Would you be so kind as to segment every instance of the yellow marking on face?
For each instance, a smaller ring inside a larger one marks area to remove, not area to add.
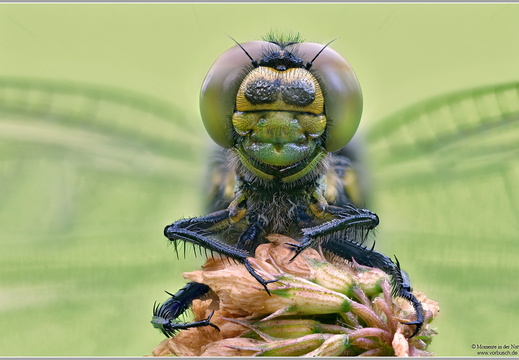
[[[305,112],[315,114],[322,114],[324,111],[324,99],[321,88],[317,80],[308,70],[300,68],[291,68],[284,71],[280,71],[267,67],[258,67],[251,71],[244,79],[240,87],[236,97],[236,111],[260,111],[265,110]],[[271,97],[268,102],[252,103],[247,97],[247,93],[254,85],[258,86],[254,91],[260,96],[264,94]],[[307,104],[301,105],[286,102],[282,97],[284,94],[296,99],[299,96],[307,96],[311,94],[314,100],[308,100]],[[267,87],[261,87],[262,84]]]

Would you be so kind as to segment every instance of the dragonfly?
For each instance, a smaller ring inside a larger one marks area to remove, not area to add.
[[[169,104],[146,95],[125,90],[76,83],[11,77],[2,77],[0,81],[0,133],[3,149],[0,153],[3,166],[2,189],[17,198],[15,182],[20,173],[33,174],[44,168],[45,162],[36,162],[29,170],[19,166],[12,155],[16,152],[16,159],[44,159],[48,162],[62,161],[65,157],[85,171],[103,174],[120,174],[163,186],[174,178],[180,180],[175,192],[191,188],[188,174],[198,174],[201,166],[197,161],[204,156],[200,136],[187,120],[176,124],[170,119],[182,119],[182,114]],[[498,205],[487,205],[497,213],[505,205],[511,209],[511,220],[517,220],[518,193],[514,185],[519,178],[517,167],[519,132],[519,83],[513,82],[452,93],[418,103],[380,121],[365,133],[370,168],[375,176],[373,197],[387,201],[389,195],[414,196],[424,189],[434,187],[449,188],[449,184],[457,184],[484,177],[500,177],[493,197]],[[200,296],[207,291],[202,285],[187,285],[162,305],[154,308],[160,326],[169,336],[179,329],[194,326],[211,326],[210,318],[200,323],[174,323],[177,316],[187,310],[190,300]],[[304,65],[315,69],[330,49],[324,45],[313,46],[310,57],[303,60]],[[391,259],[380,254],[382,265],[391,267],[392,275],[401,275],[396,285],[405,291],[408,285],[408,277]],[[243,46],[245,51],[237,45],[234,49],[252,69],[254,59],[260,62],[264,56]],[[73,211],[66,210],[56,215],[65,228],[73,225]],[[441,208],[453,222],[464,222],[460,213],[448,213],[448,209]],[[236,246],[227,255],[244,261],[243,255]],[[351,157],[350,148],[338,152],[337,161]],[[350,243],[336,240],[321,243],[335,245],[335,250]],[[376,223],[374,213],[367,210],[361,213],[371,220],[371,227]],[[456,196],[460,191],[460,186],[453,186],[454,191],[445,196]],[[258,281],[268,291],[269,283],[258,277]],[[407,231],[414,224],[407,224],[400,231]],[[299,250],[299,244],[292,244],[295,252]],[[62,208],[69,209],[71,205],[64,202]],[[312,238],[309,247],[320,240]],[[365,232],[358,230],[356,235],[362,237]],[[183,300],[180,305],[175,302],[180,296]],[[352,204],[356,210],[362,210],[356,204]],[[23,148],[20,143],[32,144]]]
[[[215,179],[229,179],[229,183],[215,184],[216,190],[211,203],[219,205],[209,215],[178,220],[165,228],[164,235],[177,246],[179,240],[222,255],[244,265],[250,274],[268,291],[268,283],[255,270],[249,261],[258,245],[265,242],[268,234],[279,233],[295,237],[299,242],[287,243],[295,251],[292,260],[308,247],[316,245],[333,256],[356,261],[362,265],[380,268],[392,277],[393,293],[409,301],[416,311],[416,320],[403,323],[416,326],[413,337],[423,326],[424,316],[422,305],[413,294],[408,274],[388,257],[363,245],[368,233],[378,225],[379,219],[376,214],[355,204],[360,195],[355,188],[354,167],[347,145],[355,134],[361,118],[362,100],[360,86],[352,69],[343,57],[326,45],[303,42],[298,35],[279,38],[270,35],[263,41],[238,43],[219,57],[210,69],[202,87],[200,99],[201,115],[209,135],[222,148],[221,157],[214,166]],[[168,336],[181,329],[210,325],[210,318],[192,323],[180,323],[176,321],[192,301],[205,295],[210,289],[206,284],[190,282],[161,306],[155,306],[152,323]]]

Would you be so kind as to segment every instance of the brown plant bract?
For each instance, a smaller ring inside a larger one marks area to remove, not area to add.
[[[232,356],[275,355],[294,356],[374,355],[418,356],[431,355],[426,350],[432,336],[436,334],[429,324],[438,315],[439,305],[418,291],[414,293],[423,306],[426,320],[419,335],[408,340],[413,328],[400,322],[412,320],[415,311],[408,302],[400,298],[392,298],[388,278],[382,271],[345,263],[326,264],[323,258],[315,249],[308,249],[290,263],[293,251],[284,244],[295,241],[279,234],[273,234],[268,237],[270,243],[259,245],[254,258],[248,259],[263,279],[280,281],[267,285],[272,294],[268,295],[261,285],[250,275],[243,265],[219,258],[209,258],[201,270],[183,274],[186,279],[208,285],[212,291],[212,299],[195,300],[191,306],[195,321],[207,318],[211,311],[215,311],[211,321],[219,327],[220,331],[210,327],[193,328],[179,332],[175,337],[162,341],[152,352],[152,356]],[[321,314],[339,314],[339,323],[334,325],[322,324],[316,321]],[[291,337],[296,328],[310,333],[295,338]],[[308,321],[324,326],[311,332]],[[348,292],[335,292],[345,283],[350,286]],[[277,337],[268,336],[270,325]],[[284,322],[271,320],[276,317],[289,320]],[[254,324],[261,320],[262,330]]]

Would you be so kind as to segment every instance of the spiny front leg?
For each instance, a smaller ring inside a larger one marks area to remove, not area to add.
[[[402,297],[412,304],[417,317],[415,321],[402,323],[406,325],[417,325],[411,337],[415,336],[420,330],[423,325],[424,319],[424,313],[422,305],[412,293],[412,289],[409,275],[401,268],[398,260],[395,255],[396,265],[389,259],[387,270],[381,269],[392,276],[393,295]]]
[[[168,293],[171,297],[161,305],[155,304],[153,310],[153,317],[151,321],[154,327],[159,329],[166,337],[171,337],[178,331],[195,327],[210,326],[218,330],[220,329],[214,324],[210,322],[212,316],[214,312],[209,315],[206,319],[199,321],[184,323],[177,322],[177,320],[191,305],[193,300],[202,298],[210,289],[207,285],[194,282],[190,282],[176,293],[175,295]]]
[[[212,213],[208,215],[200,217],[180,220],[165,227],[164,234],[169,240],[175,243],[179,240],[190,243],[213,252],[226,256],[237,261],[245,266],[250,274],[261,284],[270,295],[267,284],[277,280],[264,280],[254,269],[247,258],[250,257],[249,251],[227,244],[217,239],[209,237],[227,228],[233,221],[230,216],[231,212],[227,209]],[[257,236],[257,231],[251,231],[251,226],[257,226],[254,222],[248,229],[244,231],[244,234],[251,233]]]
[[[305,249],[317,241],[323,250],[350,261],[354,259],[361,265],[379,268],[392,277],[393,295],[402,297],[411,303],[416,313],[417,320],[404,324],[417,326],[411,337],[416,335],[422,327],[424,319],[423,309],[421,304],[412,293],[409,277],[403,270],[388,257],[362,245],[369,230],[377,226],[379,222],[378,216],[369,210],[358,209],[352,205],[347,205],[342,207],[323,204],[321,217],[329,216],[333,218],[317,226],[302,229],[303,237],[298,244],[288,243],[296,251],[291,261]],[[364,236],[360,239],[356,236],[349,238],[346,231],[351,228],[354,233],[363,232]]]
[[[393,296],[398,296],[403,298],[410,302],[414,309],[416,314],[416,321],[404,322],[405,325],[417,325],[411,337],[415,336],[420,330],[424,321],[424,313],[422,305],[412,293],[412,289],[410,279],[407,273],[401,269],[397,259],[396,264],[388,257],[376,251],[372,248],[370,249],[356,242],[344,238],[332,237],[325,242],[321,242],[321,246],[323,250],[341,258],[351,261],[353,260],[362,265],[380,269],[391,276],[391,280],[393,291]]]
[[[378,216],[369,210],[356,208],[352,204],[344,207],[330,206],[326,207],[321,216],[329,215],[334,218],[319,225],[302,229],[303,236],[298,244],[292,243],[287,244],[295,250],[295,254],[290,261],[295,259],[300,253],[311,245],[320,238],[349,229],[353,229],[357,232],[364,232],[364,234],[378,225],[379,221]],[[358,242],[362,243],[365,239],[362,239]]]

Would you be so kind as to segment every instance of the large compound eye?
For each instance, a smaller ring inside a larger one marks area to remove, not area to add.
[[[201,89],[200,98],[200,107],[201,115],[205,128],[212,139],[219,145],[226,148],[233,147],[233,134],[231,118],[235,109],[236,95],[248,68],[252,68],[251,60],[240,47],[236,45],[225,52],[217,59],[207,74]],[[261,58],[261,52],[269,43],[262,41],[254,41],[241,44],[242,46],[253,59],[257,59]]]
[[[320,52],[319,56],[315,59],[311,67],[311,72],[318,78],[324,97],[325,113],[327,122],[325,148],[329,151],[336,151],[346,145],[353,136],[357,129],[360,121],[362,110],[362,96],[360,86],[353,71],[344,58],[335,51],[327,47],[323,51],[323,45],[315,43],[301,43],[288,46],[286,50],[293,51],[306,62],[310,61]],[[229,148],[233,146],[233,131],[231,118],[235,109],[236,95],[248,69],[252,68],[252,62],[243,49],[254,59],[260,59],[264,56],[266,47],[272,46],[270,42],[260,41],[242,43],[243,50],[237,45],[229,49],[218,58],[209,71],[202,86],[200,97],[200,107],[202,119],[208,133],[214,141],[222,147]]]
[[[326,139],[325,146],[327,151],[337,151],[348,143],[355,133],[359,125],[362,112],[362,95],[359,83],[352,69],[346,60],[342,56],[332,49],[328,47],[315,59],[311,67],[311,71],[317,78],[320,83],[323,92],[327,122]],[[323,47],[323,45],[314,43],[303,43],[298,45],[298,49],[305,61],[310,61]]]

